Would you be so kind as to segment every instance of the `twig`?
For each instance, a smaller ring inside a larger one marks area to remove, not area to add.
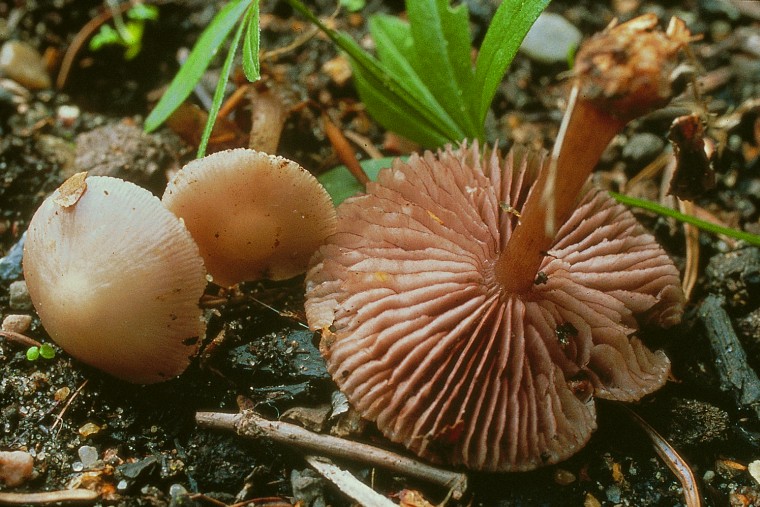
[[[383,154],[373,145],[370,139],[362,135],[350,130],[344,130],[344,136],[353,142],[364,150],[370,158],[374,159],[378,159],[383,158]]]
[[[691,295],[698,279],[700,251],[699,238],[699,230],[694,226],[685,222],[683,225],[686,243],[686,259],[682,287],[687,301],[691,299]],[[677,199],[679,208],[682,213],[690,215],[694,215],[694,202]]]
[[[308,455],[304,458],[314,469],[331,482],[342,492],[360,505],[367,507],[397,507],[394,503],[387,498],[379,494],[345,470],[344,470],[322,457]]]
[[[29,493],[0,492],[0,505],[38,505],[54,503],[68,503],[72,502],[85,503],[91,503],[99,499],[99,494],[94,491],[83,489],[70,489],[72,490],[49,491],[45,492]]]
[[[716,359],[715,364],[721,383],[721,389],[732,392],[737,404],[742,408],[750,408],[760,420],[760,380],[755,372],[749,367],[746,354],[732,326],[729,316],[723,307],[724,301],[723,297],[711,294],[704,299],[697,314],[704,326],[707,336]]]
[[[696,477],[690,467],[686,462],[669,443],[650,425],[637,413],[621,404],[615,404],[621,409],[643,430],[650,439],[658,456],[662,459],[678,479],[682,486],[684,497],[686,507],[701,507],[703,504]]]
[[[354,461],[362,462],[391,470],[395,472],[449,488],[453,499],[461,499],[467,488],[467,475],[435,467],[376,447],[331,436],[314,433],[294,424],[267,420],[250,411],[245,411],[238,414],[200,412],[196,414],[196,420],[200,426],[236,431],[241,436],[252,438],[268,437],[278,442],[297,446],[308,451]]]
[[[69,398],[60,412],[56,415],[54,423],[51,425],[50,430],[55,430],[56,426],[62,423],[63,416],[73,401],[87,384],[89,379],[86,379]]]
[[[2,336],[9,340],[27,347],[41,347],[41,343],[31,338],[19,333],[12,331],[0,330],[0,336]]]
[[[324,131],[338,157],[356,179],[363,187],[371,180],[364,171],[359,162],[354,151],[340,129],[332,122],[327,114],[323,113],[322,118]]]
[[[56,88],[60,90],[64,88],[73,63],[77,55],[84,45],[100,26],[109,21],[114,15],[114,11],[109,9],[94,17],[82,27],[72,40],[63,57],[56,81]],[[117,12],[122,14],[126,12],[133,6],[133,2],[127,2],[119,7]]]

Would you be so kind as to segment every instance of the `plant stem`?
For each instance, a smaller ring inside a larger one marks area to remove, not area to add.
[[[247,410],[238,414],[200,412],[196,414],[196,420],[200,426],[236,431],[241,436],[252,438],[266,437],[281,443],[296,446],[309,451],[368,464],[392,470],[397,473],[423,480],[449,488],[454,499],[461,499],[467,488],[467,475],[431,466],[414,459],[406,457],[372,446],[331,436],[314,433],[294,424],[264,419],[251,411]]]

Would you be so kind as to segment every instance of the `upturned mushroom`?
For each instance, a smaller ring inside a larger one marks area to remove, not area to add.
[[[205,327],[198,303],[206,285],[206,273],[198,248],[181,221],[164,207],[150,192],[135,185],[115,178],[90,176],[80,172],[68,180],[41,205],[30,222],[24,251],[23,266],[29,293],[46,331],[68,353],[81,361],[129,382],[147,384],[166,380],[183,372],[196,351]]]
[[[670,78],[677,53],[689,38],[681,22],[674,21],[666,34],[656,30],[657,19],[649,15],[609,29],[586,44],[577,54],[576,83],[555,151],[550,157],[517,147],[503,157],[495,150],[482,149],[475,143],[394,162],[361,196],[349,199],[338,208],[338,230],[316,254],[306,278],[306,310],[310,328],[322,331],[321,348],[332,376],[354,407],[390,439],[431,460],[488,471],[521,471],[561,461],[582,448],[596,426],[593,396],[622,401],[636,400],[664,385],[670,365],[663,351],[651,352],[637,335],[640,318],[667,327],[680,321],[684,301],[677,269],[653,237],[640,226],[633,215],[603,191],[587,186],[588,177],[606,144],[631,119],[666,103],[671,95]]]
[[[286,159],[247,149],[235,149],[216,153],[188,163],[168,185],[162,199],[167,208],[182,218],[199,247],[209,273],[216,284],[227,287],[243,281],[251,281],[263,278],[278,280],[288,279],[304,272],[313,253],[335,229],[335,211],[330,197],[314,176],[296,163]]]

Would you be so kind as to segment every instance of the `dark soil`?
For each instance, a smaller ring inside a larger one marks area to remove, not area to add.
[[[335,388],[323,367],[314,336],[303,327],[302,277],[285,283],[244,284],[237,296],[209,311],[208,336],[201,353],[184,375],[166,383],[142,387],[123,383],[73,360],[59,348],[53,360],[28,361],[25,347],[0,337],[0,451],[22,449],[34,455],[36,476],[22,486],[1,491],[29,492],[84,487],[101,492],[99,504],[128,506],[219,505],[264,498],[273,505],[294,503],[294,483],[308,467],[297,450],[264,440],[246,441],[233,435],[199,428],[193,419],[196,411],[236,411],[241,398],[272,419],[291,408],[329,404]],[[12,282],[22,279],[17,245],[40,201],[85,162],[77,157],[77,136],[103,127],[124,129],[116,144],[127,147],[110,168],[160,194],[167,173],[192,158],[195,149],[166,128],[149,137],[139,133],[142,120],[178,68],[176,50],[191,47],[221,3],[163,1],[158,22],[148,24],[141,54],[127,63],[120,48],[80,51],[63,90],[27,90],[0,80],[0,288],[0,315],[25,314],[34,318],[26,334],[42,342],[50,342],[33,309],[10,296]],[[760,505],[760,485],[748,472],[747,465],[760,457],[760,425],[757,402],[739,399],[716,366],[709,336],[702,324],[715,316],[699,314],[700,302],[709,294],[720,295],[738,336],[748,353],[745,368],[760,367],[760,257],[756,247],[742,247],[704,232],[700,236],[700,273],[683,325],[666,333],[645,329],[644,336],[653,346],[665,349],[673,364],[673,381],[634,407],[690,464],[700,484],[704,505]],[[587,36],[603,28],[616,14],[625,19],[653,10],[663,19],[680,15],[702,39],[692,45],[700,76],[710,83],[703,105],[689,98],[629,126],[606,153],[598,178],[601,184],[618,187],[666,149],[666,132],[674,117],[707,107],[714,121],[708,133],[718,142],[717,186],[695,202],[728,226],[760,233],[760,105],[760,19],[754,2],[695,0],[648,2],[618,0],[612,3],[556,1],[549,10],[562,14]],[[682,487],[640,427],[618,406],[599,403],[599,428],[585,449],[566,462],[530,473],[493,475],[472,473],[470,493],[458,504],[491,506],[580,505],[683,506]],[[330,42],[319,36],[261,65],[264,85],[279,90],[290,110],[278,152],[317,173],[338,164],[319,117],[325,110],[339,126],[365,136],[387,155],[396,155],[395,143],[365,113],[350,81],[338,84],[322,66],[338,54]],[[519,54],[494,101],[491,134],[503,147],[518,142],[550,147],[560,120],[566,66],[538,64]],[[97,0],[0,2],[0,43],[13,39],[26,41],[47,55],[52,76],[56,76],[62,56],[80,28],[104,9]],[[285,47],[309,26],[283,1],[263,2],[262,50]],[[439,488],[355,463],[347,465],[359,478],[372,478],[375,489],[391,497],[403,489],[417,489],[435,504],[447,495]],[[685,261],[683,227],[648,213],[638,214],[681,267]],[[360,14],[338,13],[334,24],[362,41],[366,34],[366,17],[375,11],[402,12],[403,2],[371,0]],[[468,0],[477,45],[498,2]],[[315,481],[314,500],[300,505],[351,504],[327,482]],[[633,189],[634,193],[656,200],[659,178]],[[382,447],[396,449],[369,427],[362,438]],[[249,112],[242,104],[233,123],[244,133]],[[333,13],[334,3],[320,0],[311,6],[325,17]],[[90,143],[109,149],[112,129]],[[208,77],[212,91],[220,62],[215,62]],[[625,148],[630,143],[643,143],[641,149]]]

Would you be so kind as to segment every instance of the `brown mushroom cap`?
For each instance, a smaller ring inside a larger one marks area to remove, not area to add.
[[[249,281],[265,278],[276,280],[291,278],[305,271],[310,257],[335,227],[335,212],[330,197],[318,181],[307,171],[295,163],[286,159],[247,149],[236,149],[216,153],[189,163],[176,176],[164,192],[163,201],[167,208],[183,219],[199,247],[207,268],[215,283],[222,286],[230,286],[242,281]]]
[[[198,303],[206,285],[205,270],[197,247],[183,224],[149,192],[133,184],[111,177],[83,177],[84,172],[72,178],[43,202],[30,223],[25,244],[23,266],[29,293],[45,328],[56,343],[74,357],[114,376],[135,383],[152,383],[165,380],[184,372],[205,328]]]
[[[654,238],[643,230],[631,213],[602,191],[589,189],[543,261],[537,281],[526,293],[511,294],[501,290],[494,272],[496,261],[511,233],[544,157],[518,148],[502,159],[495,152],[483,158],[476,145],[394,162],[393,168],[382,170],[377,183],[367,185],[367,194],[347,200],[338,209],[338,230],[319,251],[307,275],[307,315],[311,329],[323,329],[322,350],[333,378],[359,412],[390,438],[428,459],[490,471],[526,470],[565,459],[585,445],[596,425],[592,395],[619,400],[635,400],[663,385],[670,365],[662,351],[650,352],[635,335],[638,314],[667,325],[679,321],[683,302],[677,270]]]

